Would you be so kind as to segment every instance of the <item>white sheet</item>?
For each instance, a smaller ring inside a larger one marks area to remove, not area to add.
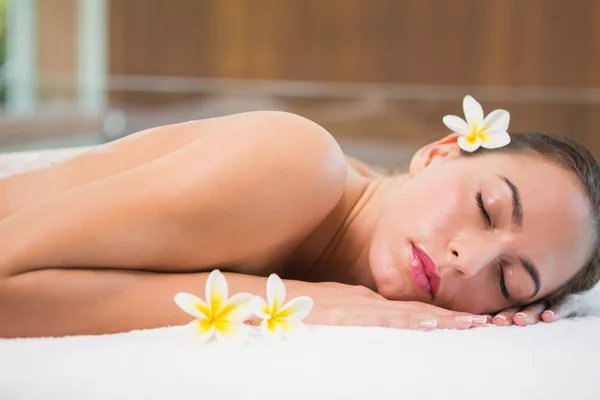
[[[59,338],[0,340],[0,400],[38,399],[168,399],[177,397],[203,399],[304,399],[308,398],[383,399],[438,399],[455,398],[484,399],[600,399],[600,317],[589,316],[527,327],[488,327],[464,331],[443,330],[429,333],[371,328],[310,327],[309,335],[302,341],[269,344],[254,336],[246,346],[233,347],[220,344],[200,345],[180,327],[167,328],[114,335]],[[0,172],[15,172],[42,167],[74,153],[62,151],[58,153],[49,153],[0,156]],[[598,312],[600,308],[600,290],[595,290],[596,296],[573,296],[568,311]]]

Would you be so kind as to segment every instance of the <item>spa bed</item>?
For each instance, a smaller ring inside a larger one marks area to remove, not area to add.
[[[181,326],[109,335],[29,339],[0,339],[0,400],[38,399],[167,399],[184,398],[207,399],[305,399],[309,398],[378,399],[600,399],[600,317],[588,314],[598,314],[599,296],[596,288],[591,294],[574,297],[568,307],[588,316],[566,319],[550,324],[542,323],[527,327],[486,327],[464,331],[446,330],[422,332],[374,328],[351,328],[310,326],[306,338],[290,342],[267,343],[255,334],[246,345],[200,344]],[[86,150],[81,148],[53,151],[0,155],[0,176],[43,167]]]

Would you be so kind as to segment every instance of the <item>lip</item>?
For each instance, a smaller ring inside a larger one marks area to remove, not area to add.
[[[441,282],[441,278],[437,271],[437,267],[436,265],[426,252],[414,245],[412,245],[412,249],[410,263],[410,267],[413,278],[416,284],[422,289],[433,297],[435,297],[439,291]]]

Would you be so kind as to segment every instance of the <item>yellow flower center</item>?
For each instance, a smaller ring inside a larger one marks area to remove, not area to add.
[[[485,139],[485,126],[480,129],[479,129],[476,123],[474,123],[470,134],[466,136],[466,140],[471,144],[475,144],[476,140],[479,137],[483,142]]]
[[[277,304],[272,308],[274,309],[269,310],[269,306],[265,307],[265,312],[268,316],[268,318],[266,318],[267,326],[269,330],[274,330],[279,323],[280,325],[281,319],[281,313],[279,309],[277,308]]]
[[[268,329],[272,331],[275,330],[277,325],[280,321],[279,322],[277,318],[271,318],[267,319],[267,325]]]
[[[203,332],[205,332],[211,329],[214,324],[215,323],[211,320],[205,319],[200,319],[202,320],[198,320],[198,329]]]

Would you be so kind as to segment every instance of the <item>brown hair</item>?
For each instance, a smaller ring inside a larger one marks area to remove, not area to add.
[[[598,161],[588,149],[571,139],[539,133],[522,133],[520,134],[511,134],[511,143],[505,147],[490,151],[519,152],[537,154],[561,166],[574,173],[581,183],[587,195],[591,209],[591,216],[595,229],[596,241],[593,252],[588,260],[576,274],[555,292],[543,299],[551,305],[563,300],[566,296],[591,289],[600,279],[600,167]],[[463,156],[475,156],[491,150],[479,149],[472,153],[461,151]]]

